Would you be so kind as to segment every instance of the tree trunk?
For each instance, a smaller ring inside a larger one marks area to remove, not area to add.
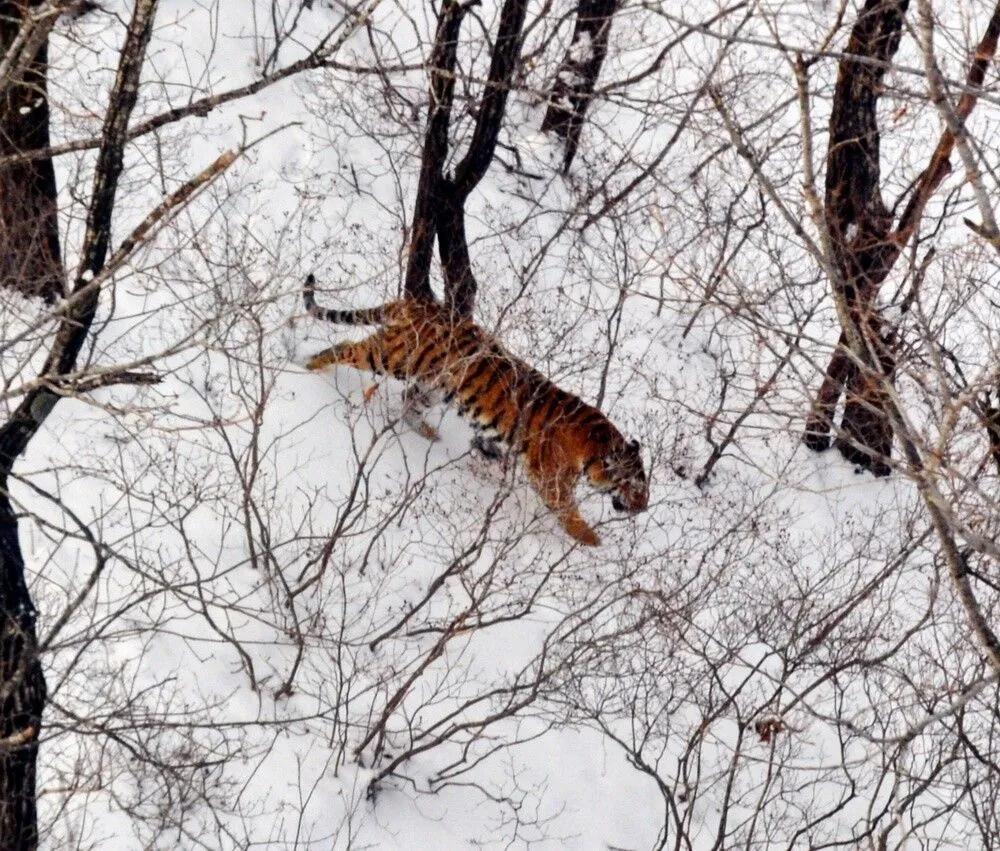
[[[31,849],[37,846],[36,765],[41,718],[46,698],[46,684],[37,651],[36,614],[26,581],[24,563],[18,537],[18,523],[7,492],[10,465],[7,458],[0,459],[0,849]],[[55,178],[51,157],[0,166],[0,282],[29,296],[40,296],[50,303],[63,295],[63,280],[58,231]],[[0,56],[9,62],[10,74],[0,92],[0,156],[46,147],[49,143],[47,88],[47,38],[31,44],[24,38],[22,52],[16,49],[29,4],[4,0],[0,5]]]
[[[549,103],[541,128],[543,132],[553,131],[565,140],[563,174],[567,173],[577,152],[583,123],[607,52],[607,45],[613,16],[619,5],[619,0],[579,0],[575,25],[571,43],[559,67],[549,95]]]
[[[50,303],[63,296],[63,279],[57,215],[56,185],[52,160],[48,157],[0,166],[0,282],[30,296],[40,296]],[[47,96],[47,39],[43,37],[34,45],[26,38],[25,50],[35,49],[34,55],[24,55],[20,62],[10,53],[22,28],[22,21],[30,8],[39,6],[41,1],[0,0],[0,57],[10,58],[21,73],[13,75],[0,90],[0,157],[49,147],[49,108]],[[52,23],[36,23],[36,32]]]
[[[458,315],[468,316],[472,315],[477,289],[477,282],[472,271],[465,227],[464,203],[452,181],[445,179],[441,182],[441,202],[437,211],[437,231],[440,257],[445,279],[445,301]]]
[[[834,445],[846,460],[868,470],[878,477],[886,476],[891,473],[891,467],[887,463],[891,456],[893,437],[892,427],[887,412],[883,382],[892,382],[895,362],[888,343],[874,330],[867,334],[868,339],[875,341],[880,372],[863,374],[855,365],[850,364],[844,385],[846,389],[845,405],[840,430]]]
[[[833,413],[841,396],[846,396],[837,448],[851,461],[879,475],[887,474],[893,434],[882,404],[882,382],[891,380],[891,355],[886,331],[877,303],[878,294],[899,253],[892,231],[893,220],[882,199],[880,183],[880,139],[876,112],[886,68],[898,47],[908,0],[867,0],[853,29],[846,54],[877,60],[875,64],[845,57],[840,63],[831,116],[825,187],[825,213],[835,263],[840,283],[835,285],[834,299],[843,304],[853,326],[853,334],[844,329],[812,408],[803,440],[812,450],[828,449]],[[850,358],[846,348],[851,337],[865,341],[863,349]],[[865,370],[858,368],[857,362],[871,365]]]
[[[520,55],[521,39],[527,5],[526,0],[507,0],[503,5],[488,78],[477,110],[475,127],[467,152],[455,168],[453,177],[444,177],[444,167],[448,152],[448,137],[454,86],[458,35],[462,19],[470,6],[446,0],[440,15],[432,58],[430,110],[413,219],[405,291],[408,297],[433,299],[429,276],[434,238],[437,237],[444,279],[445,303],[461,315],[471,315],[477,289],[468,249],[464,218],[465,201],[484,176],[493,159],[514,71]]]
[[[19,546],[17,521],[6,491],[7,480],[5,475],[0,482],[0,637],[0,848],[11,851],[36,847],[38,839],[36,809],[36,764],[41,718],[46,698],[46,686],[38,654],[35,627],[36,614],[25,579],[23,556]]]
[[[982,409],[983,419],[983,424],[986,431],[989,443],[990,454],[996,466],[998,475],[1000,475],[1000,407],[992,407],[987,403]],[[998,388],[998,397],[1000,397],[1000,388]]]
[[[448,136],[453,98],[457,57],[458,35],[467,7],[455,0],[445,0],[439,16],[434,46],[430,59],[431,74],[429,114],[422,155],[420,175],[410,232],[409,250],[404,292],[408,298],[435,300],[430,283],[430,270],[437,227],[437,211],[441,204],[441,188],[444,166],[448,151]]]

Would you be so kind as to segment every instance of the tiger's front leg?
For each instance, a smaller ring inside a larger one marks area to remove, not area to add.
[[[600,544],[600,538],[591,526],[584,520],[575,501],[574,490],[579,476],[575,474],[555,473],[546,473],[538,463],[534,463],[529,459],[527,466],[529,476],[544,502],[554,512],[567,533],[582,544],[589,546],[596,546]]]

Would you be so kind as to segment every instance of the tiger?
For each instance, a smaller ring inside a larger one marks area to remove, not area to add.
[[[528,477],[541,498],[571,537],[586,546],[598,546],[601,538],[582,516],[575,498],[576,484],[584,475],[593,488],[610,494],[614,510],[635,514],[648,508],[649,489],[638,440],[627,440],[601,411],[564,390],[507,350],[475,322],[431,300],[407,298],[364,309],[342,310],[321,307],[315,301],[315,276],[309,275],[302,290],[306,311],[316,319],[340,324],[381,326],[380,330],[358,342],[341,342],[315,354],[305,363],[308,371],[343,365],[405,381],[417,391],[407,393],[408,404],[419,409],[441,396],[470,421],[478,436],[473,445],[492,458],[506,451],[523,458]],[[434,430],[420,421],[418,428],[426,437],[436,437]],[[407,422],[418,424],[411,410]]]

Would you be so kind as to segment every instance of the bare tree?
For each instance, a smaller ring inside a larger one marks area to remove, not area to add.
[[[60,321],[37,388],[28,392],[0,431],[0,522],[3,528],[4,622],[1,628],[3,672],[2,730],[8,744],[0,758],[0,836],[20,847],[33,847],[37,841],[35,798],[35,761],[45,699],[45,684],[38,655],[34,608],[25,584],[23,559],[18,542],[18,526],[7,492],[13,465],[58,401],[61,378],[73,372],[95,314],[100,291],[99,284],[109,249],[111,217],[120,178],[127,127],[137,98],[139,77],[154,20],[156,0],[138,3],[128,29],[114,88],[110,96],[81,257],[72,288],[71,302]],[[50,253],[59,246],[51,240],[30,239],[20,246],[26,259],[14,267],[53,266],[59,257]],[[54,229],[55,189],[51,161],[46,159],[49,182],[40,194],[47,196],[39,218]],[[35,48],[43,53],[38,57],[28,57],[29,65],[41,65],[41,95],[44,99],[44,40]],[[47,142],[47,125],[18,139],[16,142]],[[27,199],[5,196],[4,201],[22,202],[30,209]],[[24,16],[22,28],[30,29],[30,16]],[[18,207],[6,211],[8,218],[17,215]],[[29,281],[26,291],[42,290]],[[16,243],[10,242],[7,250],[13,253]]]
[[[115,366],[95,368],[81,361],[102,297],[113,279],[152,235],[237,159],[237,151],[226,151],[205,169],[173,189],[116,248],[112,246],[112,228],[128,142],[140,134],[193,114],[203,114],[228,98],[241,97],[293,72],[322,63],[344,40],[321,43],[305,62],[261,80],[257,86],[217,96],[189,109],[173,110],[139,130],[132,123],[158,0],[139,0],[133,8],[118,56],[117,74],[103,110],[100,134],[82,144],[66,146],[62,149],[97,148],[84,226],[68,291],[52,312],[21,338],[45,328],[45,358],[36,378],[8,390],[6,398],[19,400],[0,429],[0,552],[2,615],[0,640],[0,842],[6,848],[31,848],[37,845],[36,764],[47,690],[40,654],[50,648],[56,629],[40,644],[20,543],[21,523],[10,492],[16,464],[62,398],[117,385],[156,384],[161,377],[150,370]],[[3,283],[28,295],[40,295],[49,303],[65,294],[57,219],[57,197],[49,133],[47,70],[49,35],[61,14],[83,4],[5,2],[0,9],[0,38],[4,47],[0,88],[0,235],[3,241]],[[107,562],[107,551],[84,525],[80,530],[93,544],[97,563],[91,581],[64,614],[67,619],[84,601]]]
[[[840,394],[847,394],[837,446],[844,456],[879,475],[888,475],[893,432],[886,411],[883,382],[892,382],[895,365],[896,331],[885,323],[878,301],[882,286],[918,228],[930,198],[951,169],[949,158],[956,142],[954,129],[946,129],[922,174],[913,182],[897,224],[883,199],[880,184],[881,152],[877,113],[883,76],[898,47],[909,2],[868,1],[860,12],[847,48],[849,57],[841,60],[831,115],[823,227],[827,228],[836,278],[833,282],[835,300],[851,328],[846,328],[831,359],[807,422],[804,441],[811,449],[822,450],[829,446],[829,430]],[[958,109],[959,121],[965,121],[973,109],[989,63],[996,51],[1000,14],[998,6],[976,51],[966,79],[967,90]],[[899,305],[904,312],[912,300],[912,294]]]
[[[527,5],[523,0],[507,0],[501,8],[497,34],[492,50],[488,76],[483,85],[483,92],[475,110],[475,123],[467,151],[449,176],[444,173],[449,150],[449,131],[454,95],[461,23],[471,6],[454,0],[447,0],[442,6],[430,61],[431,69],[430,105],[413,217],[405,288],[408,295],[419,298],[433,298],[429,280],[434,238],[438,241],[445,288],[445,302],[463,316],[472,314],[477,286],[470,259],[465,226],[465,202],[486,174],[494,155],[514,72],[519,59]]]

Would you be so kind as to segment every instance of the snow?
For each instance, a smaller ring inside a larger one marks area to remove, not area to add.
[[[591,36],[589,32],[584,31],[579,33],[573,42],[570,48],[569,58],[578,65],[582,66],[591,60],[594,48],[592,42]]]
[[[623,518],[599,495],[580,488],[582,511],[605,541],[594,551],[573,546],[518,469],[490,463],[469,449],[470,429],[451,412],[438,411],[441,440],[431,444],[402,425],[402,385],[356,373],[307,374],[301,366],[311,353],[358,332],[312,321],[301,307],[300,282],[315,270],[324,305],[370,306],[398,295],[419,165],[426,79],[420,70],[393,75],[397,96],[386,97],[376,76],[315,71],[137,140],[129,149],[113,228],[118,242],[175,188],[243,140],[262,140],[145,244],[106,289],[86,362],[101,368],[148,358],[165,379],[153,387],[116,386],[60,401],[18,467],[12,495],[38,518],[22,526],[50,693],[39,778],[43,846],[111,848],[651,848],[682,824],[692,848],[711,847],[724,818],[732,846],[752,835],[755,848],[851,843],[872,812],[896,803],[934,762],[933,731],[907,749],[889,750],[862,733],[897,736],[925,716],[917,679],[946,693],[977,678],[978,655],[947,629],[925,630],[923,616],[933,604],[949,610],[915,491],[901,475],[876,482],[830,454],[812,456],[798,442],[800,420],[835,333],[831,308],[818,308],[804,333],[826,347],[781,369],[702,489],[693,483],[715,444],[778,370],[790,338],[761,338],[759,313],[794,335],[806,304],[825,304],[825,282],[780,227],[716,270],[728,250],[724,229],[702,227],[720,212],[698,141],[679,146],[643,190],[584,230],[579,222],[635,177],[632,166],[606,172],[580,165],[563,181],[557,142],[538,133],[544,103],[515,92],[502,138],[541,181],[495,166],[468,206],[469,242],[480,287],[477,320],[561,386],[594,401],[643,445],[652,487],[649,512]],[[139,102],[140,120],[200,96],[251,82],[273,45],[266,2],[163,0]],[[98,12],[60,25],[53,47],[54,141],[97,135],[123,26]],[[429,8],[384,5],[339,58],[363,64],[376,46],[394,63],[420,66],[434,22]],[[612,98],[593,107],[595,161],[647,162],[673,133]],[[75,268],[93,151],[57,159],[66,268]],[[666,22],[614,28],[608,79],[627,77],[648,53],[629,38],[666,38]],[[315,3],[277,63],[294,61],[339,19],[331,4]],[[3,352],[4,379],[13,387],[35,376],[43,358],[37,333]],[[637,94],[649,103],[675,104],[696,74],[679,67],[644,81]],[[775,57],[755,57],[761,77],[733,75],[747,94],[735,112],[779,98],[767,88]],[[5,292],[0,325],[5,340],[38,321],[39,308]],[[887,652],[910,630],[913,644],[896,672],[856,670],[856,658]],[[837,12],[809,2],[794,27],[820,31]],[[776,713],[788,730],[764,743],[752,724]],[[734,217],[753,218],[756,191],[730,199]],[[95,587],[55,635],[52,628],[89,580]],[[907,808],[898,837],[933,809]],[[949,667],[923,666],[949,640]],[[467,57],[473,76],[489,58]],[[821,812],[814,833],[795,833]],[[459,114],[454,139],[471,125]]]

